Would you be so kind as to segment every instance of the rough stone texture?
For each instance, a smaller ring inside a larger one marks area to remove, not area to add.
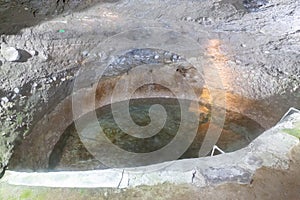
[[[41,0],[0,0],[0,18],[2,19],[0,23],[0,34],[17,34],[21,29],[35,25],[44,20],[52,19],[58,15],[66,15],[70,14],[75,11],[79,11],[91,6],[98,2],[112,2],[115,0],[59,0],[55,1]]]
[[[270,169],[285,170],[289,170],[290,160],[289,154],[292,149],[299,144],[299,139],[284,132],[288,129],[297,129],[300,119],[300,114],[297,113],[290,116],[287,121],[283,122],[262,134],[247,147],[241,150],[231,153],[210,157],[194,159],[182,160],[135,168],[115,169],[75,172],[25,173],[8,171],[0,183],[8,183],[14,185],[20,185],[31,186],[83,188],[104,187],[120,188],[135,187],[143,185],[155,185],[164,183],[179,184],[185,183],[194,185],[198,187],[213,186],[228,183],[250,184],[253,176],[258,169],[266,167]]]
[[[225,182],[234,182],[245,183],[249,183],[249,179],[251,178],[251,174],[246,170],[242,168],[236,167],[232,167],[228,169],[224,168],[212,168],[212,167],[204,171],[203,174],[205,177],[208,183],[212,185],[217,184],[219,184]]]
[[[36,49],[40,54],[50,55],[52,61],[42,64],[38,58],[30,62],[22,64],[15,77],[23,72],[25,66],[35,64],[27,74],[39,77],[73,67],[78,62],[84,59],[80,54],[85,51],[91,51],[94,45],[115,34],[124,30],[124,26],[129,29],[134,22],[132,17],[138,17],[143,19],[141,25],[150,25],[156,22],[164,22],[175,28],[181,25],[194,30],[188,36],[197,38],[206,37],[208,33],[212,35],[210,39],[215,37],[222,41],[220,48],[224,54],[227,63],[225,76],[237,78],[229,80],[228,89],[245,96],[262,98],[289,90],[296,91],[298,80],[298,48],[299,10],[297,6],[298,2],[278,0],[270,3],[268,9],[254,13],[244,13],[240,17],[238,10],[229,2],[217,2],[209,1],[193,2],[189,1],[185,2],[163,3],[150,2],[143,4],[144,8],[148,6],[152,9],[145,13],[143,8],[138,9],[144,1],[138,1],[129,3],[125,1],[112,4],[105,4],[94,8],[87,12],[79,13],[50,21],[33,28],[23,30],[20,35],[4,37],[7,42],[26,49]],[[188,13],[192,16],[200,13],[205,17],[212,17],[212,24],[208,26],[182,20]],[[6,89],[13,88],[17,85],[24,85],[27,81],[20,79],[4,85]],[[168,11],[161,14],[163,5],[168,6]],[[59,29],[65,29],[66,33],[58,33]],[[34,71],[44,68],[44,73]],[[237,17],[229,20],[229,15]],[[81,23],[83,27],[77,26]],[[221,17],[220,13],[226,16]],[[10,80],[14,80],[12,76]]]
[[[205,41],[211,41],[208,52],[222,72],[221,76],[227,92],[232,94],[227,103],[232,107],[249,116],[256,116],[265,127],[271,127],[290,106],[299,107],[299,50],[300,9],[299,1],[291,0],[271,0],[265,5],[251,5],[245,8],[240,2],[227,0],[219,1],[163,1],[145,1],[141,0],[129,1],[124,0],[111,3],[100,4],[84,12],[58,17],[21,31],[16,35],[2,37],[8,45],[29,52],[36,51],[39,56],[33,56],[25,62],[19,63],[6,63],[0,62],[0,97],[9,97],[10,101],[14,102],[13,93],[14,88],[20,88],[19,97],[28,99],[36,105],[32,111],[37,119],[54,108],[59,102],[71,93],[72,80],[77,69],[83,66],[85,62],[105,57],[109,52],[94,52],[95,44],[101,44],[105,39],[129,29],[139,27],[154,26],[171,28],[196,41],[200,41],[200,44],[206,44]],[[0,136],[3,143],[1,151],[9,155],[15,138],[9,134],[5,137]],[[14,13],[8,10],[5,15],[5,20],[9,19],[7,13]],[[256,12],[248,12],[247,8],[254,8]],[[232,96],[242,97],[237,102]],[[8,163],[5,157],[4,166]],[[0,7],[5,10],[8,7]]]
[[[66,129],[72,124],[74,119],[78,119],[91,111],[116,102],[129,99],[128,95],[126,94],[131,94],[131,87],[125,86],[121,86],[121,94],[112,100],[112,93],[119,78],[121,77],[117,76],[115,77],[101,80],[98,84],[97,88],[91,88],[78,91],[76,94],[82,97],[83,101],[80,105],[80,110],[76,112],[72,108],[72,96],[67,97],[57,105],[53,111],[46,115],[37,122],[31,131],[31,134],[27,136],[19,146],[14,149],[14,154],[10,162],[10,168],[29,171],[34,170],[43,170],[48,168],[49,158],[52,151]],[[174,93],[181,94],[181,87],[176,87],[180,79],[178,77],[178,73],[175,69],[169,72],[170,76],[164,76],[164,80],[170,83],[173,87],[173,94],[168,90],[159,87],[145,86],[136,91],[130,98],[130,99],[164,97],[175,97]],[[193,71],[185,73],[190,76],[184,80],[191,81],[191,85],[197,93],[197,100],[207,103],[210,99],[205,96],[202,96],[202,88],[197,88],[202,83],[194,79]],[[154,80],[159,78],[165,71],[169,71],[171,69],[176,67],[167,65],[159,68],[154,66],[151,73],[151,76]],[[242,124],[247,122],[238,122],[239,118],[230,111],[234,106],[227,106],[227,120]],[[129,82],[133,82],[136,78],[140,82],[144,81],[144,77],[136,76],[125,76],[130,77]],[[184,92],[180,98],[195,100],[192,96],[188,96]],[[199,133],[197,142],[202,143],[204,135]],[[254,135],[262,132],[262,129],[252,130]],[[252,141],[253,136],[248,135],[248,139]],[[232,127],[225,127],[223,128],[231,130]],[[97,146],[94,148],[105,151]],[[259,118],[254,118],[254,122],[259,120]],[[94,143],[85,146],[92,147]],[[227,142],[231,138],[228,136]],[[258,122],[257,127],[261,126]],[[199,112],[197,109],[193,112]],[[208,130],[205,126],[203,129]],[[58,124],[55,126],[52,124]]]

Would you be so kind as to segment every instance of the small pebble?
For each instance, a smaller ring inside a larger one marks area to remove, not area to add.
[[[49,55],[46,53],[43,52],[39,54],[40,59],[43,61],[48,61],[49,59]]]
[[[3,97],[2,99],[1,97],[1,101],[5,103],[9,102],[9,99],[7,97]]]
[[[235,60],[235,63],[239,64],[243,63],[239,60]]]
[[[163,61],[165,62],[163,63],[167,64],[171,64],[172,62],[172,61],[168,59]]]
[[[89,55],[89,52],[86,50],[82,52],[82,55],[86,57],[87,56]]]
[[[173,62],[177,60],[178,58],[178,56],[176,55],[172,55],[172,58],[171,59]]]
[[[186,19],[187,21],[191,21],[193,19],[191,17],[187,17]]]
[[[3,45],[1,47],[1,53],[3,57],[6,61],[11,62],[17,61],[19,60],[21,56],[19,52],[16,48],[12,47],[8,47]]]
[[[34,50],[30,50],[32,51],[28,51],[31,56],[35,56],[38,55],[38,52]]]
[[[18,88],[14,88],[14,92],[15,94],[19,94],[20,90]]]
[[[265,31],[264,30],[260,30],[259,33],[265,34]]]

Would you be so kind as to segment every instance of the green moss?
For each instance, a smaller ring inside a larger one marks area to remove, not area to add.
[[[79,192],[81,196],[85,195],[87,191],[86,189],[78,189]]]
[[[30,190],[25,190],[21,193],[20,198],[22,200],[32,199],[32,191]]]
[[[300,139],[300,129],[284,129],[284,133],[285,132]]]

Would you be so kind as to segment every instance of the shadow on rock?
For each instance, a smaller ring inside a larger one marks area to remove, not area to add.
[[[21,49],[17,49],[20,55],[20,59],[17,61],[15,62],[27,62],[29,58],[33,57],[32,56],[29,52],[26,51]]]

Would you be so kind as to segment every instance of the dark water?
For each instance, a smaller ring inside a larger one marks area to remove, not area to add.
[[[107,138],[115,145],[129,152],[142,153],[152,152],[160,149],[172,141],[177,133],[182,119],[179,102],[175,99],[164,99],[158,98],[156,99],[145,99],[131,100],[129,109],[132,120],[139,126],[146,126],[151,122],[149,115],[149,110],[152,104],[160,104],[165,108],[167,115],[166,122],[164,126],[158,133],[151,137],[147,138],[137,138],[127,134],[119,128],[114,119],[111,109],[111,105],[103,107],[97,110],[97,115],[100,124]],[[51,169],[64,170],[74,170],[106,168],[90,154],[80,140],[80,139],[73,124],[67,128],[51,155],[49,165]],[[264,130],[258,123],[238,113],[227,110],[225,122],[222,133],[216,145],[226,152],[232,152],[247,146],[251,141],[261,134]],[[193,158],[198,157],[198,153],[209,126],[219,126],[210,122],[211,117],[210,108],[208,105],[199,104],[200,110],[198,113],[193,110],[187,112],[194,112],[199,119],[199,124],[197,134],[192,143],[185,153],[179,159],[188,158]]]

